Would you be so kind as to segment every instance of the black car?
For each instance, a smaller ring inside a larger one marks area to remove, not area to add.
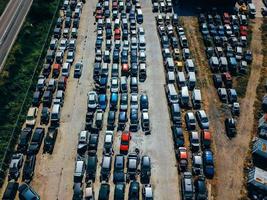
[[[124,167],[125,163],[124,165],[124,156],[121,154],[119,154],[115,156],[114,168],[113,175],[113,181],[116,185],[116,183],[125,182]]]
[[[27,128],[24,128],[21,132],[19,139],[18,145],[17,148],[17,152],[26,153],[28,146],[29,141],[32,135],[32,129],[29,127],[25,127]]]
[[[118,49],[114,49],[113,54],[113,63],[119,63],[119,50]]]
[[[73,188],[73,195],[72,200],[79,200],[83,199],[83,188],[82,183],[74,183]]]
[[[98,141],[98,135],[96,134],[91,134],[89,138],[88,150],[90,151],[91,150],[97,151]]]
[[[116,112],[111,110],[108,112],[108,116],[107,123],[108,128],[113,129],[114,129],[114,124],[115,122]]]
[[[32,104],[33,106],[38,107],[40,105],[42,94],[40,91],[35,91],[33,95]]]
[[[28,185],[25,183],[24,183],[20,185],[18,191],[19,189],[19,199],[22,200],[30,200],[28,199],[40,200],[40,198],[38,194]]]
[[[206,186],[205,179],[203,176],[199,176],[196,180],[195,178],[194,184],[195,188],[195,199],[198,200],[207,200],[208,196],[207,198],[207,190]]]
[[[43,125],[41,124],[46,124],[47,125],[49,123],[50,119],[50,113],[48,107],[43,107],[42,110],[41,115],[41,119],[40,124]]]
[[[23,173],[22,180],[26,182],[27,183],[29,183],[31,181],[34,174],[36,160],[36,156],[34,155],[30,155],[32,156],[27,156],[26,160],[25,161],[23,169]]]
[[[11,181],[7,184],[5,191],[3,195],[2,200],[11,200],[15,199],[19,185],[17,182]]]
[[[29,146],[28,149],[27,154],[30,155],[37,154],[39,150],[42,143],[42,142],[44,135],[45,129],[40,127],[37,127],[34,132]]]
[[[124,200],[125,192],[125,183],[117,183],[115,186],[114,196],[114,200]]]
[[[145,155],[145,156],[142,157],[141,162],[141,175],[140,179],[142,184],[148,184],[150,182],[151,170],[151,162],[150,157]]]
[[[232,118],[229,118],[225,119],[225,125],[226,133],[229,138],[235,137],[236,133],[236,123],[234,119]]]
[[[107,183],[101,183],[100,189],[99,191],[98,200],[109,200],[110,189],[110,185]]]
[[[47,107],[51,107],[52,101],[53,96],[51,91],[49,90],[48,90],[44,92],[43,98],[42,103],[43,101],[43,106]]]
[[[92,155],[89,155],[87,159],[86,177],[86,180],[93,180],[94,182],[96,173],[97,165],[97,160],[98,162],[96,154]]]
[[[139,182],[136,181],[132,181],[130,184],[128,196],[128,200],[139,200],[140,186]]]
[[[183,147],[184,145],[184,137],[182,128],[177,126],[173,126],[172,129],[174,144],[176,148]]]
[[[52,154],[56,140],[58,132],[58,129],[53,127],[49,127],[48,130],[48,131],[44,140],[43,152],[45,153],[47,152],[51,154]]]
[[[127,116],[127,112],[123,111],[120,111],[119,116],[118,130],[124,130],[125,129],[125,125],[128,120]]]
[[[220,74],[213,74],[213,80],[215,88],[221,88],[222,86],[222,82],[223,84],[222,78]]]

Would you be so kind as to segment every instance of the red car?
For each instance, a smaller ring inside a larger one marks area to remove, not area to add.
[[[223,12],[223,18],[224,24],[230,24],[230,18],[229,13],[225,12],[224,14]]]
[[[129,65],[127,63],[123,63],[125,64],[122,64],[121,73],[123,75],[128,76],[129,70]]]
[[[205,148],[209,148],[211,144],[211,132],[207,130],[202,130],[201,133],[202,147]]]
[[[115,0],[112,4],[112,10],[117,10],[118,8],[118,2],[116,1]]]
[[[96,10],[95,18],[97,22],[98,19],[102,19],[103,13],[103,11],[101,10]]]
[[[121,136],[120,152],[121,153],[126,153],[127,155],[129,148],[129,146],[131,138],[130,132],[123,132]]]
[[[120,40],[121,36],[121,30],[118,28],[115,29],[115,33],[114,36],[115,34],[114,39],[116,40]]]
[[[240,26],[240,35],[243,36],[247,36],[248,34],[248,27],[246,26]]]

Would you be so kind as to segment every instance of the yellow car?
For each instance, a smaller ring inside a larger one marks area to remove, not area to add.
[[[240,12],[245,14],[248,13],[248,9],[246,5],[244,4],[242,4],[239,8],[239,10]]]
[[[176,68],[177,66],[178,71],[182,71],[183,69],[183,62],[181,61],[176,61],[175,64]]]

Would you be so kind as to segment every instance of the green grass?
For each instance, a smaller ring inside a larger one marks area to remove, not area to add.
[[[43,44],[47,42],[46,39],[54,13],[57,8],[59,0],[34,0],[30,11],[14,45],[12,48],[0,77],[0,95],[1,93],[0,104],[0,161],[4,160],[0,177],[0,186],[5,174],[4,172],[8,166],[8,162],[11,154],[17,141],[17,137],[20,131],[22,125],[25,119],[25,115],[29,106],[30,106],[32,96],[37,79],[37,77],[41,69],[42,63],[39,62],[36,73],[33,79],[33,84],[31,85],[31,77],[37,64],[39,56],[45,54],[42,52]],[[26,92],[30,85],[30,91],[26,97],[26,102],[22,109],[22,114],[18,121],[17,127],[16,123]],[[15,133],[12,138],[12,131],[15,127]],[[8,150],[5,158],[4,157],[6,150]],[[11,140],[10,146],[9,143],[10,138]]]
[[[10,0],[1,0],[0,3],[0,16],[2,14],[5,8],[9,1]]]

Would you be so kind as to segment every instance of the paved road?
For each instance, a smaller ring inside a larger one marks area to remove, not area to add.
[[[10,0],[10,1],[0,19],[0,72],[2,68],[8,54],[15,40],[27,14],[29,10],[32,3],[32,0]]]

